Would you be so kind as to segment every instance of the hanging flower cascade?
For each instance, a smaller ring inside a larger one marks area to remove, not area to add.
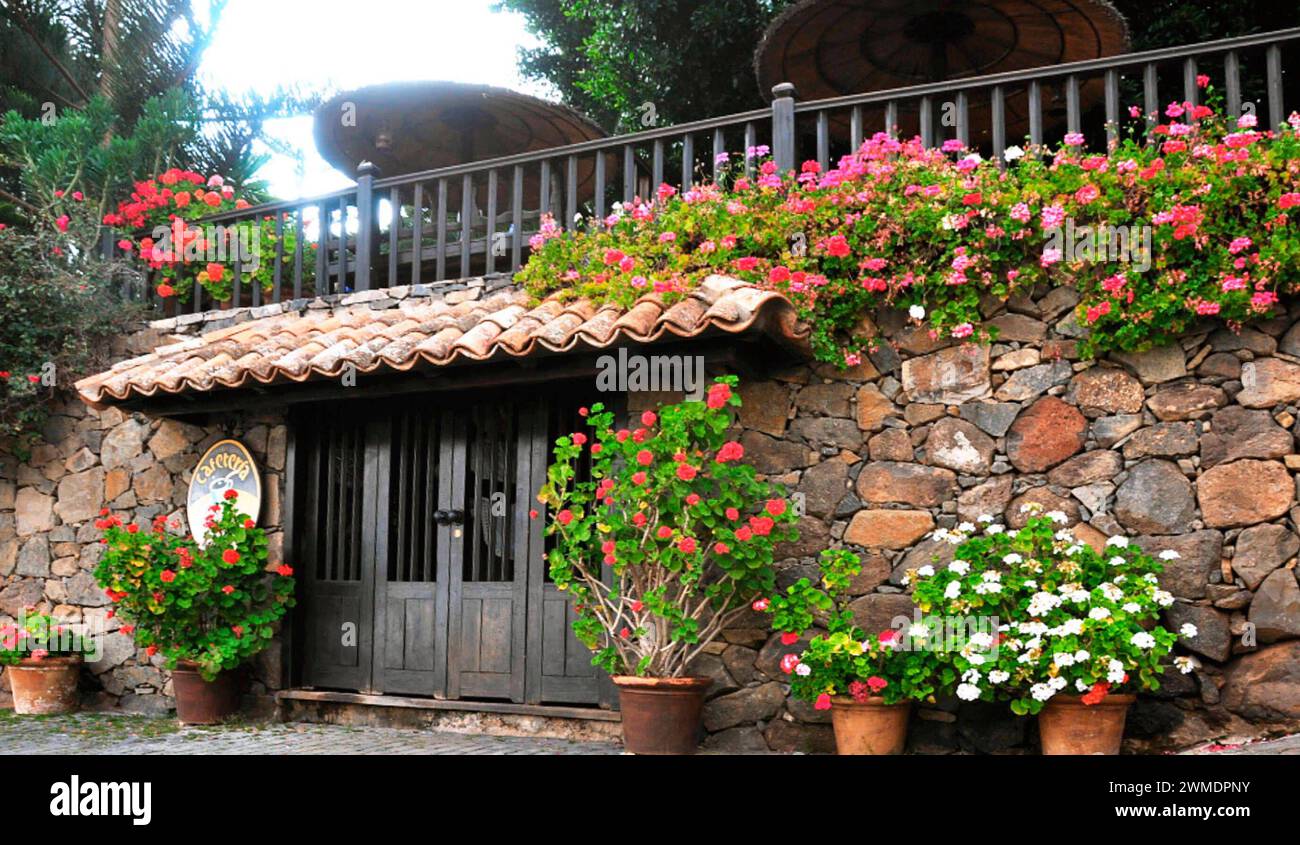
[[[154,275],[158,296],[187,300],[196,281],[217,301],[228,301],[232,295],[237,262],[244,286],[256,285],[269,292],[274,284],[276,245],[283,241],[282,273],[293,268],[297,239],[290,214],[282,212],[280,236],[275,233],[275,215],[223,224],[203,225],[204,218],[225,212],[249,208],[251,204],[218,174],[205,178],[202,174],[173,168],[153,178],[136,182],[129,199],[119,203],[116,211],[104,216],[103,224],[134,233],[117,241],[118,249],[147,266]],[[304,239],[302,266],[305,278],[313,273],[315,244]]]
[[[1234,326],[1273,315],[1278,299],[1300,288],[1300,115],[1276,130],[1262,129],[1252,113],[1229,119],[1214,110],[1220,98],[1203,76],[1206,105],[1172,102],[1157,116],[1132,108],[1123,137],[1106,152],[1090,152],[1081,133],[1069,133],[1058,147],[1008,148],[1001,166],[951,139],[935,150],[879,132],[825,173],[813,160],[785,175],[757,147],[745,152],[754,176],[734,168],[719,184],[698,185],[683,192],[662,184],[653,199],[635,201],[575,232],[564,233],[551,221],[532,240],[534,252],[518,277],[536,296],[559,294],[627,305],[648,292],[679,299],[710,274],[724,274],[785,293],[811,326],[814,352],[821,361],[854,366],[874,343],[867,316],[882,306],[900,307],[935,336],[992,340],[995,330],[982,327],[982,304],[1060,284],[1075,287],[1081,296],[1076,312],[1085,353],[1141,349],[1168,342],[1210,316]],[[1159,122],[1140,138],[1135,130],[1147,117]]]

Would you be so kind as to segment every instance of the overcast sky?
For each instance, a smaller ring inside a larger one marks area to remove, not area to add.
[[[546,97],[550,91],[522,81],[517,71],[517,48],[536,44],[518,15],[491,12],[491,0],[230,0],[214,40],[199,71],[206,84],[235,92],[254,90],[269,94],[278,85],[297,83],[330,94],[364,85],[403,80],[444,80],[497,85]],[[261,172],[280,198],[296,198],[325,192],[351,183],[317,155],[311,135],[311,117],[276,122],[268,127],[273,135],[303,150],[303,164],[279,155]]]

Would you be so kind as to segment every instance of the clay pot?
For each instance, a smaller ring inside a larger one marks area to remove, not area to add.
[[[832,697],[831,714],[837,753],[841,755],[897,755],[904,750],[911,707],[911,701],[886,705],[881,697],[868,697],[863,703],[846,696]]]
[[[1050,699],[1037,717],[1043,755],[1118,755],[1120,748],[1126,714],[1135,697],[1131,694],[1110,694],[1095,704],[1083,704],[1081,696],[1057,694]]]
[[[628,676],[613,676],[612,680],[619,690],[625,750],[636,754],[659,755],[694,753],[699,743],[704,695],[712,681],[708,677],[651,678]]]
[[[172,673],[173,689],[175,695],[178,719],[183,724],[216,724],[233,714],[238,709],[236,672],[222,672],[211,682],[205,681],[199,673],[197,664],[182,661]]]
[[[66,714],[76,712],[79,707],[78,682],[82,660],[80,655],[47,657],[38,660],[24,657],[17,665],[8,667],[6,671],[10,678],[15,710],[18,714],[35,715]]]

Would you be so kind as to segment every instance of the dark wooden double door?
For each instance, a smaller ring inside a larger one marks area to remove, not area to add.
[[[537,704],[601,704],[609,702],[608,681],[590,663],[590,653],[571,633],[572,610],[566,595],[549,583],[544,560],[543,520],[530,518],[556,435],[577,425],[576,404],[529,397],[523,401],[452,405],[442,402],[410,402],[353,409],[321,408],[310,413],[295,427],[299,560],[306,572],[303,582],[303,684],[315,687],[457,699],[485,699]]]

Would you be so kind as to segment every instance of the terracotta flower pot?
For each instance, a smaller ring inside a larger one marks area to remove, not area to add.
[[[1118,755],[1127,711],[1136,698],[1131,694],[1110,694],[1095,704],[1083,704],[1081,696],[1057,694],[1050,699],[1037,717],[1043,755]]]
[[[173,671],[172,676],[178,719],[183,724],[217,724],[235,712],[238,706],[236,672],[222,672],[211,682],[204,680],[200,674],[196,664],[183,662]]]
[[[19,664],[7,668],[11,683],[15,710],[18,714],[29,715],[65,714],[78,711],[79,705],[78,682],[82,660],[80,654],[71,656],[47,657],[37,660],[30,658],[23,658]]]
[[[656,755],[675,754],[693,754],[698,746],[704,694],[712,682],[708,677],[651,678],[628,676],[613,676],[612,680],[619,690],[625,750],[638,754]]]
[[[837,753],[841,755],[897,755],[904,750],[911,707],[911,701],[885,705],[883,698],[872,696],[861,702],[846,696],[832,697],[831,714]]]

